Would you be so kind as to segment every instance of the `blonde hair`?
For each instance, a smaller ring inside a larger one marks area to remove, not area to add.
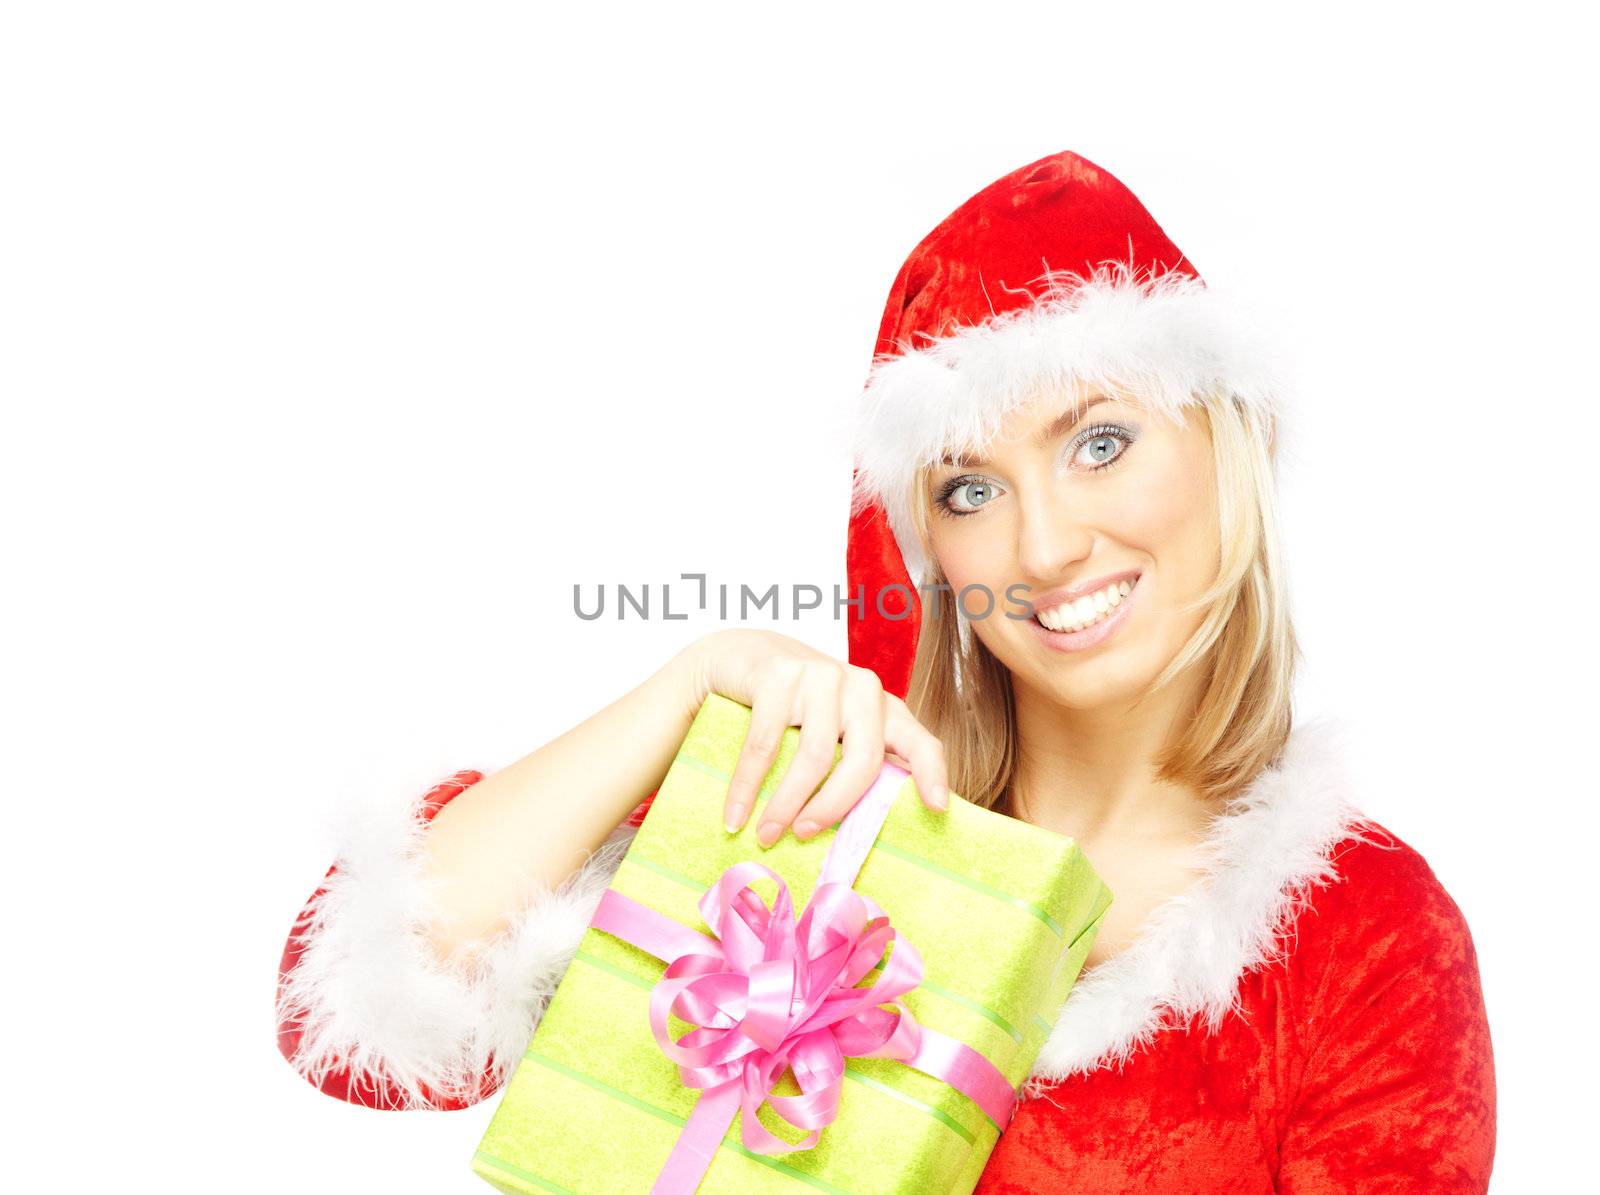
[[[1292,728],[1291,689],[1300,650],[1292,628],[1279,538],[1271,431],[1228,393],[1197,394],[1195,405],[1210,431],[1217,484],[1220,548],[1217,580],[1187,609],[1206,608],[1205,619],[1150,687],[1155,693],[1191,667],[1205,670],[1196,709],[1155,760],[1157,779],[1193,788],[1206,800],[1231,798],[1251,782],[1280,752]],[[939,602],[940,616],[922,621],[907,699],[908,708],[945,744],[952,790],[983,806],[1000,809],[1010,799],[1020,753],[1011,672],[965,626],[960,615],[943,616],[952,603]],[[929,582],[945,581],[929,544],[926,468],[918,471],[912,517],[934,572]]]

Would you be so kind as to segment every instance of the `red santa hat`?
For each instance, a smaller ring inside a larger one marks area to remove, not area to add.
[[[1077,154],[1062,151],[1015,170],[966,200],[919,243],[899,270],[889,294],[865,391],[852,413],[850,434],[856,463],[846,552],[850,594],[864,588],[863,609],[849,620],[849,660],[876,670],[886,689],[903,697],[908,690],[922,612],[915,588],[929,581],[929,564],[911,518],[916,470],[953,451],[980,452],[1008,414],[1039,394],[1041,385],[1080,384],[1122,390],[1144,405],[1170,415],[1220,387],[1270,434],[1279,413],[1279,382],[1266,345],[1250,319],[1210,288],[1131,191],[1107,172]]]

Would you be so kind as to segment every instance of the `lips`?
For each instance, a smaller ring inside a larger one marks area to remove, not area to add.
[[[1035,614],[1041,624],[1053,630],[1064,631],[1086,626],[1116,607],[1130,593],[1142,574],[1139,569],[1128,569],[1068,588],[1050,591],[1033,603]]]
[[[1077,608],[1058,601],[1040,615],[1027,621],[1043,645],[1050,650],[1061,652],[1081,652],[1097,646],[1111,637],[1129,618],[1129,612],[1138,601],[1142,590],[1140,584],[1124,580],[1117,582],[1118,589],[1126,583],[1128,590],[1113,607],[1107,599],[1107,611],[1100,613],[1092,597],[1088,602],[1097,616],[1086,625],[1064,621],[1073,617],[1068,611]],[[1053,630],[1040,619],[1048,619],[1076,629]]]

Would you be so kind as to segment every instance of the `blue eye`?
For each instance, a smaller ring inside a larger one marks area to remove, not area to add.
[[[1092,472],[1119,462],[1133,440],[1133,435],[1125,428],[1107,424],[1089,429],[1074,442],[1073,462],[1085,464]]]
[[[991,502],[1003,491],[991,481],[964,476],[951,479],[941,489],[937,503],[937,509],[942,515],[963,516],[975,513],[982,506]]]

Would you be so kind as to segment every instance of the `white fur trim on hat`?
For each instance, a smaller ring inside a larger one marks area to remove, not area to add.
[[[1141,405],[1175,418],[1201,394],[1219,387],[1231,393],[1268,430],[1280,412],[1282,383],[1268,339],[1248,315],[1193,276],[1179,272],[1143,273],[1125,262],[1099,266],[1090,275],[1048,270],[1034,302],[903,352],[874,359],[864,394],[857,397],[846,417],[857,470],[852,514],[874,501],[883,507],[914,584],[928,580],[928,564],[912,523],[913,482],[919,468],[935,466],[947,452],[981,453],[1007,416],[1049,387],[1079,384],[1122,392]]]
[[[561,887],[536,893],[513,923],[468,965],[444,966],[425,937],[435,907],[423,864],[423,839],[428,829],[419,804],[392,801],[347,811],[336,870],[306,915],[301,935],[306,947],[278,991],[278,1023],[299,1020],[303,1034],[292,1064],[316,1085],[333,1070],[348,1069],[352,1086],[380,1090],[392,1084],[408,1107],[430,1107],[422,1085],[439,1095],[476,1099],[482,1077],[492,1071],[497,1087],[519,1060],[636,831],[624,822]]]
[[[1189,888],[1155,908],[1131,946],[1084,973],[1072,990],[1034,1066],[1030,1087],[1122,1063],[1161,1031],[1198,1014],[1212,1033],[1240,1003],[1240,982],[1245,973],[1284,959],[1294,920],[1309,901],[1309,888],[1337,881],[1331,848],[1348,838],[1368,840],[1357,828],[1366,821],[1355,803],[1343,761],[1345,725],[1325,715],[1292,730],[1280,759],[1228,803],[1209,829],[1202,845],[1202,875]]]

